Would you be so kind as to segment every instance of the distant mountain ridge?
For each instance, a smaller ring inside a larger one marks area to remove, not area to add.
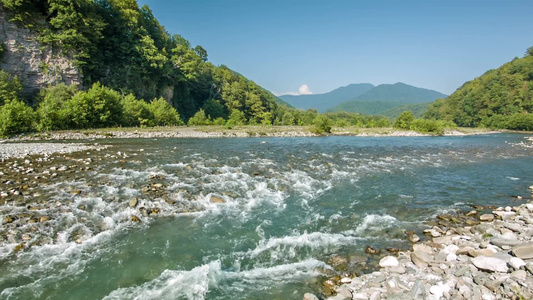
[[[433,101],[440,98],[446,98],[448,95],[436,91],[405,84],[405,83],[398,82],[394,84],[381,84],[363,94],[356,97],[351,101],[386,101],[408,103],[417,103]]]
[[[296,108],[306,110],[310,108],[314,108],[321,112],[325,112],[329,109],[343,102],[354,98],[376,87],[374,85],[367,83],[362,83],[358,84],[352,84],[338,88],[330,92],[322,94],[300,95],[283,95],[278,97]]]
[[[287,95],[279,97],[294,107],[301,109],[305,109],[314,108],[321,112],[332,111],[343,111],[359,113],[369,115],[385,115],[388,117],[394,116],[399,107],[408,107],[413,104],[426,103],[425,105],[418,105],[416,110],[420,115],[420,108],[426,108],[428,103],[440,98],[447,98],[445,94],[433,90],[412,86],[401,82],[393,84],[383,84],[376,86],[369,84],[353,84],[336,89],[328,93],[322,94],[293,96]]]

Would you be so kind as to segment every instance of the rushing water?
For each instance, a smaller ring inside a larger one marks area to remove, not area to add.
[[[60,165],[93,157],[92,170],[53,180],[41,186],[39,192],[46,201],[36,212],[52,216],[49,222],[30,225],[38,227],[34,236],[48,237],[50,243],[15,252],[15,244],[4,241],[0,249],[0,299],[301,299],[304,292],[316,292],[323,275],[335,273],[335,260],[342,257],[348,266],[364,254],[364,247],[370,245],[375,248],[408,247],[404,230],[421,231],[423,222],[438,214],[457,209],[467,209],[474,204],[506,205],[519,202],[513,196],[529,197],[527,187],[533,184],[533,149],[513,145],[524,140],[524,135],[499,134],[483,136],[449,137],[376,138],[358,137],[202,139],[153,139],[97,141],[111,146],[104,151],[73,154],[65,158],[58,157],[54,163]],[[27,208],[8,204],[1,207],[3,215],[23,213]],[[139,203],[134,209],[128,202],[135,196]],[[225,203],[212,203],[211,196],[219,197]],[[132,214],[141,219],[140,223],[131,221]],[[155,183],[159,183],[155,191],[148,191]]]

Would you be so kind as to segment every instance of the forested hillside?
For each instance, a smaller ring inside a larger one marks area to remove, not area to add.
[[[38,32],[40,41],[44,44],[51,44],[74,57],[76,64],[83,76],[83,89],[87,89],[97,82],[123,95],[132,94],[137,98],[150,101],[161,97],[178,110],[181,117],[185,122],[202,108],[205,114],[213,119],[220,118],[226,119],[233,113],[242,113],[243,120],[248,123],[271,122],[279,112],[276,98],[270,93],[246,78],[224,66],[215,66],[208,62],[208,55],[206,50],[200,46],[193,46],[184,38],[176,34],[169,34],[159,23],[147,6],[139,7],[135,0],[105,0],[101,1],[83,0],[63,1],[0,0],[2,6],[12,21],[33,31]],[[31,101],[38,105],[39,99]],[[50,69],[55,66],[42,66]]]
[[[517,58],[494,70],[490,70],[481,76],[466,83],[446,99],[439,99],[428,108],[425,117],[429,119],[440,119],[455,122],[458,126],[471,127],[483,126],[494,128],[503,128],[521,130],[533,130],[533,116],[532,112],[533,106],[533,47],[530,47],[523,58]]]

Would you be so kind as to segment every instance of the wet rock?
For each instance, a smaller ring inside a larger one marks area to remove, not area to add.
[[[493,257],[479,256],[472,259],[472,263],[479,269],[483,271],[498,272],[507,273],[508,271],[507,263],[504,261],[500,259]]]
[[[381,253],[379,252],[381,251],[370,246],[366,246],[365,248],[365,252],[368,254],[373,254],[371,255],[377,254]]]
[[[335,290],[335,283],[330,279],[329,279],[322,282],[322,291],[325,296],[330,296],[336,293]]]
[[[318,300],[320,299],[313,294],[309,293],[305,293],[303,297],[303,300]]]
[[[6,216],[5,218],[4,216],[4,223],[7,224],[13,223],[15,221],[14,217],[10,216]]]
[[[220,197],[216,196],[211,196],[210,198],[210,202],[213,203],[226,203],[226,201]]]
[[[533,258],[533,242],[528,242],[530,243],[524,243],[516,246],[512,248],[512,253],[517,257],[523,259],[529,259]]]
[[[383,268],[391,267],[395,267],[399,265],[399,260],[392,256],[385,256],[387,257],[383,257],[379,262],[379,266]]]
[[[42,216],[39,218],[39,222],[43,223],[46,222],[50,221],[50,217],[48,216]]]
[[[138,199],[136,198],[134,198],[129,201],[129,206],[133,208],[135,208],[136,207],[138,203]]]
[[[132,222],[136,222],[137,223],[142,221],[137,217],[138,216],[133,215],[131,215],[130,219]]]
[[[409,237],[409,241],[413,243],[418,243],[416,242],[420,241],[420,237],[417,235],[413,233],[413,235],[412,233]]]

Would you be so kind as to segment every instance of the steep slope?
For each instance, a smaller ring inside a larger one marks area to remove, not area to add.
[[[533,130],[533,47],[530,47],[523,58],[517,58],[494,70],[490,70],[481,76],[471,81],[467,82],[446,99],[439,99],[428,108],[425,117],[432,119],[442,119],[455,122],[459,126],[471,127],[480,126],[526,130]]]
[[[304,95],[300,95],[296,96],[292,95],[285,95],[278,97],[291,105],[296,108],[303,109],[315,108],[320,112],[325,112],[330,108],[349,99],[353,99],[375,87],[374,85],[366,83],[362,83],[360,84],[350,84],[350,85],[338,88],[330,92],[322,94]]]

